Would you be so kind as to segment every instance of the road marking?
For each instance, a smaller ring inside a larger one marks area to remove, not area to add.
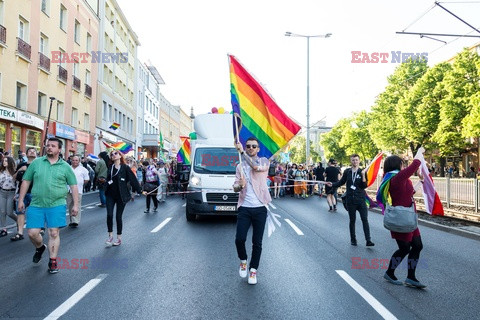
[[[151,231],[151,233],[155,233],[157,232],[167,224],[172,218],[166,218],[164,221]]]
[[[270,206],[274,209],[278,209],[272,204],[274,203],[270,202],[269,205]]]
[[[100,274],[95,278],[91,280],[75,293],[67,300],[45,318],[49,320],[57,319],[64,315],[70,309],[76,304],[86,295],[98,285],[101,281],[107,277],[107,274]]]
[[[381,315],[383,319],[393,320],[398,319],[387,309],[376,299],[366,290],[352,278],[343,270],[336,270],[337,274],[339,274],[343,279],[346,282],[366,301]]]
[[[94,206],[90,206],[86,207],[86,209],[92,209],[97,207]]]
[[[302,231],[292,222],[288,219],[285,219],[285,220],[294,230],[298,235],[304,235]]]
[[[185,202],[182,206],[182,207],[186,207],[186,203]]]

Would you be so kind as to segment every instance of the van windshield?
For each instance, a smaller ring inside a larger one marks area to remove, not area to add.
[[[197,148],[195,152],[194,163],[193,169],[197,173],[225,174],[235,174],[237,165],[239,161],[239,154],[235,148]]]

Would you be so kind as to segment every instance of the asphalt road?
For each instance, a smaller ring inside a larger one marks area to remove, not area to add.
[[[369,213],[372,238],[376,247],[366,248],[360,219],[356,220],[358,247],[352,247],[349,241],[347,213],[341,207],[337,213],[328,213],[326,200],[315,197],[304,200],[289,197],[275,200],[273,212],[280,214],[282,224],[269,239],[265,233],[257,285],[252,286],[238,276],[238,262],[234,243],[235,217],[204,217],[192,223],[186,221],[184,203],[178,196],[168,198],[157,213],[143,214],[146,198],[142,197],[127,205],[124,215],[123,244],[118,247],[104,248],[106,237],[106,210],[93,205],[98,202],[98,194],[84,195],[82,221],[78,229],[65,228],[61,232],[60,257],[65,268],[53,276],[47,272],[48,253],[37,266],[31,262],[34,249],[28,239],[12,243],[8,238],[0,238],[0,266],[2,289],[0,293],[0,319],[43,319],[47,317],[67,319],[344,319],[348,318],[379,319],[463,319],[478,318],[480,288],[477,277],[480,273],[478,241],[421,226],[424,248],[421,257],[424,261],[417,271],[417,278],[429,286],[423,290],[389,284],[382,277],[385,270],[371,265],[372,259],[389,259],[397,245],[383,227],[381,214]],[[400,266],[396,276],[403,281],[406,270]],[[370,268],[357,269],[366,259]],[[352,258],[362,261],[352,266]]]

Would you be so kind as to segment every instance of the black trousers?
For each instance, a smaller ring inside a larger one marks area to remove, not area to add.
[[[411,242],[407,242],[399,240],[396,240],[399,249],[394,252],[390,260],[389,267],[386,273],[393,277],[396,268],[400,265],[403,259],[408,255],[408,267],[407,278],[414,280],[416,280],[415,275],[417,265],[419,260],[420,252],[423,248],[423,244],[420,236],[413,238]]]
[[[356,241],[355,223],[356,221],[356,211],[360,212],[361,221],[362,219],[363,229],[366,241],[371,241],[368,219],[368,210],[365,202],[360,200],[356,203],[348,198],[347,200],[347,207],[350,221],[349,226],[350,231],[351,241]]]
[[[121,198],[119,197],[115,197],[115,198],[107,195],[106,197],[107,219],[107,224],[108,232],[113,232],[113,214],[115,204],[116,206],[116,217],[117,235],[122,235],[123,223],[122,217],[125,206],[125,204]]]
[[[247,260],[247,254],[245,244],[248,231],[251,225],[253,227],[252,242],[252,254],[249,266],[252,268],[258,269],[262,248],[262,243],[267,215],[267,208],[263,206],[261,207],[250,208],[241,206],[238,209],[237,225],[235,242],[239,259],[242,260]]]

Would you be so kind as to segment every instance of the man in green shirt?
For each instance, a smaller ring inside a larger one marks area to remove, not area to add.
[[[23,177],[23,182],[21,186],[18,204],[18,210],[21,211],[25,210],[23,201],[27,191],[32,181],[34,182],[32,190],[32,201],[26,213],[28,234],[32,243],[36,246],[36,251],[33,257],[33,262],[38,263],[41,259],[42,255],[46,248],[40,233],[41,228],[43,228],[46,222],[49,234],[48,248],[50,255],[49,268],[49,272],[53,274],[58,272],[58,268],[56,259],[58,254],[60,242],[59,229],[66,226],[66,196],[68,192],[67,185],[71,188],[74,203],[71,213],[74,217],[78,212],[78,192],[76,176],[69,164],[59,157],[62,146],[62,141],[56,138],[51,138],[47,141],[46,150],[47,155],[36,159],[29,166]]]

